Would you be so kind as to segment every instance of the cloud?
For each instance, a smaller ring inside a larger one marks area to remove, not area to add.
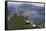
[[[32,3],[32,5],[39,6],[40,7],[44,7],[44,4],[38,3]]]
[[[30,11],[32,10],[24,12],[24,15],[28,16],[33,15],[31,16],[35,16],[39,13],[36,11]]]
[[[30,1],[35,2],[45,2],[45,0],[6,0],[9,1],[27,1],[32,2]]]

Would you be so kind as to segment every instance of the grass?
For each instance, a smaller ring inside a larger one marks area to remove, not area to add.
[[[17,16],[15,13],[8,22],[8,29],[18,29],[24,27],[25,23],[25,17],[20,15],[21,16]]]

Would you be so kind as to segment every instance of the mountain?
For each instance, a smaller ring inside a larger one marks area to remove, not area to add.
[[[17,10],[18,11],[23,10],[24,11],[23,15],[28,17],[28,18],[33,20],[35,22],[33,23],[41,24],[45,22],[45,9],[46,8],[37,6],[30,4],[11,4],[9,5],[8,6],[8,14],[11,15],[13,14],[11,13],[13,13]]]

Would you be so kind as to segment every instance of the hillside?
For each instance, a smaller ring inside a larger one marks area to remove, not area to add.
[[[25,17],[20,15],[21,16],[17,16],[15,13],[8,22],[8,29],[19,29],[27,26],[24,25],[26,24],[25,21]]]

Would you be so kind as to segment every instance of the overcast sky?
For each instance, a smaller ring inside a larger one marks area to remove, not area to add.
[[[18,2],[8,2],[8,7],[13,6],[17,7],[16,6],[18,7],[23,4],[24,4],[26,3]],[[44,7],[44,4],[38,3],[27,3],[25,4],[30,4],[40,7]],[[36,13],[35,14],[39,12],[36,11],[29,11],[25,13],[25,14],[29,15],[30,13],[34,13],[32,14]]]
[[[9,1],[27,1],[38,2],[45,2],[45,0],[6,0]]]
[[[38,3],[26,3],[27,4],[31,4],[37,6],[44,7],[44,4]],[[9,6],[11,4],[25,4],[21,2],[8,2]]]

